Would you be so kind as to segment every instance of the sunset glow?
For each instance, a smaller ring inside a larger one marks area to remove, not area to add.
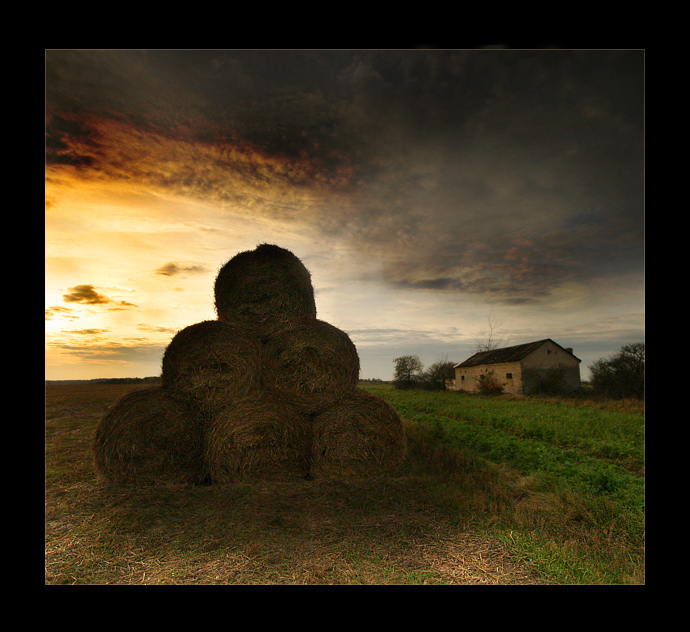
[[[644,292],[643,51],[402,50],[398,51],[129,51],[47,50],[46,55],[46,211],[45,216],[46,380],[158,376],[164,349],[178,329],[215,316],[212,287],[218,270],[235,253],[270,242],[292,250],[312,273],[318,317],[346,331],[359,349],[363,378],[391,379],[395,356],[418,353],[426,365],[444,357],[459,362],[472,354],[491,313],[500,320],[502,337],[511,345],[548,337],[574,350],[585,366],[627,344],[644,340]]]

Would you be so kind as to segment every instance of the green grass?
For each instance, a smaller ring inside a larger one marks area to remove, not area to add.
[[[644,415],[640,412],[623,412],[582,404],[576,400],[549,401],[536,398],[513,398],[485,397],[451,392],[399,391],[383,385],[367,388],[389,401],[406,420],[426,435],[428,442],[433,442],[449,451],[469,455],[503,471],[506,475],[499,486],[505,497],[510,498],[510,476],[514,477],[513,492],[524,486],[524,498],[497,504],[487,522],[502,541],[550,576],[564,583],[642,583],[644,570]]]
[[[290,483],[247,482],[230,485],[200,487],[172,484],[135,488],[111,488],[96,481],[91,458],[92,435],[107,408],[132,385],[51,385],[46,388],[45,463],[46,499],[46,584],[644,584],[644,418],[642,414],[554,400],[492,398],[448,393],[398,391],[386,386],[364,387],[388,400],[402,415],[409,443],[409,455],[400,476],[358,481],[297,481]]]

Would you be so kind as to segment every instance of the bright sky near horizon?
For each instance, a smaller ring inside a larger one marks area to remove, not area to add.
[[[292,250],[312,273],[318,317],[346,331],[358,348],[362,378],[392,378],[394,357],[417,353],[426,366],[439,359],[465,360],[488,331],[488,317],[501,324],[497,331],[507,346],[547,338],[574,349],[586,378],[588,365],[630,343],[644,342],[644,51],[640,50],[46,50],[46,212],[45,216],[46,380],[158,376],[164,349],[179,329],[214,316],[213,285],[218,269],[236,253],[270,242]]]

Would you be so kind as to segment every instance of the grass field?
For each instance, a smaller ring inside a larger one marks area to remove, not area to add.
[[[134,385],[92,384],[46,385],[45,463],[45,583],[54,584],[644,584],[644,414],[639,406],[610,406],[573,400],[514,399],[416,391],[397,391],[386,385],[363,387],[389,401],[403,417],[409,444],[409,456],[399,477],[354,481],[254,482],[220,486],[163,485],[137,488],[111,488],[97,483],[90,458],[94,430],[109,405]]]

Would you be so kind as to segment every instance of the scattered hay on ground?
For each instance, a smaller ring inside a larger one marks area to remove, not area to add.
[[[154,482],[161,479],[183,481],[197,479],[202,467],[202,421],[200,415],[163,387],[134,390],[120,398],[106,413],[98,426],[93,447],[95,468],[102,478],[109,482],[119,484],[138,484]]]
[[[323,321],[313,319],[271,336],[265,345],[264,384],[282,398],[308,413],[317,413],[332,405],[355,389],[358,382],[360,365],[356,347],[345,332]]]
[[[225,404],[229,398],[242,397],[261,389],[261,346],[248,329],[236,323],[208,320],[186,327],[176,334],[165,351],[162,364],[162,384],[195,402],[205,410],[212,410]]]
[[[208,418],[204,443],[204,457],[207,478],[213,483],[230,483],[250,477],[257,478],[308,478],[310,469],[311,441],[311,419],[291,406],[265,395],[261,397],[249,397],[233,401]]]
[[[315,478],[340,476],[344,478],[382,475],[395,473],[402,464],[406,451],[406,438],[401,419],[395,410],[384,400],[361,389],[357,389],[333,406],[313,418],[313,450],[312,473]]]
[[[316,307],[310,273],[298,258],[288,250],[269,244],[262,244],[254,250],[238,253],[221,268],[215,281],[214,290],[216,312],[220,320],[240,319],[249,322],[259,337],[264,337],[297,321],[316,317]]]

